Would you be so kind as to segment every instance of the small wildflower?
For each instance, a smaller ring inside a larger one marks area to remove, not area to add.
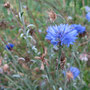
[[[6,72],[9,70],[9,65],[7,64],[6,63],[3,67],[3,71]]]
[[[79,59],[82,61],[88,61],[88,55],[84,53],[82,55],[81,53]]]
[[[4,5],[5,8],[10,8],[10,3],[8,2],[7,1]]]
[[[8,50],[12,50],[14,46],[14,44],[10,43],[6,45],[6,47]]]
[[[69,67],[71,68],[68,68],[66,72],[64,70],[63,73],[65,77],[66,75],[68,79],[72,79],[70,78],[75,79],[76,79],[80,73],[80,70],[78,68],[74,67]]]
[[[39,29],[39,33],[42,33],[42,31],[43,30]]]
[[[85,10],[86,12],[90,12],[90,7],[86,6],[85,5]]]
[[[89,23],[90,21],[90,13],[89,11],[86,15],[86,19],[87,19]]]
[[[85,32],[86,28],[87,27],[85,27],[80,24],[72,24],[72,26],[71,24],[72,28],[76,29],[79,34],[81,34]]]
[[[67,20],[72,20],[73,19],[70,15],[69,17],[68,15]]]
[[[56,13],[52,10],[48,10],[50,11],[47,11],[50,21],[53,22],[55,21],[57,17]]]
[[[73,75],[73,80],[74,78],[75,80],[76,76],[77,78],[80,73],[79,69],[75,67],[70,67],[70,71],[71,71]]]
[[[55,25],[56,26],[49,26],[47,30],[47,32],[46,39],[51,41],[51,44],[56,45],[61,44],[59,45],[64,45],[62,44],[69,46],[69,45],[74,43],[77,38],[76,36],[78,35],[77,30],[76,29],[72,29],[72,26],[71,26],[67,24],[60,24],[59,26]]]
[[[22,8],[27,9],[27,6],[25,5],[22,6],[24,7]]]

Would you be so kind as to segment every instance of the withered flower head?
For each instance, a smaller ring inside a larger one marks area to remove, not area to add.
[[[88,61],[88,55],[86,53],[82,53],[82,55],[81,53],[79,59],[82,61]]]
[[[26,56],[25,58],[25,62],[29,62],[30,60],[29,56]]]
[[[46,60],[45,57],[47,54],[47,48],[45,47],[43,48],[44,52],[40,57],[38,56],[35,57],[35,59],[39,59],[43,62],[41,62],[41,66],[40,69],[43,70],[44,70],[44,65],[45,63],[48,67],[49,66],[47,58]]]
[[[51,22],[54,22],[55,21],[57,17],[56,13],[52,10],[48,10],[50,11],[47,11],[47,13]]]
[[[79,36],[80,38],[86,36],[84,35],[88,35],[88,34],[85,30],[82,34],[79,34]]]
[[[66,75],[68,80],[73,79],[73,75],[72,72],[68,71],[70,72],[67,72]]]
[[[10,3],[8,2],[7,1],[4,5],[5,8],[10,8]]]
[[[35,32],[35,30],[31,28],[29,32],[32,36]]]

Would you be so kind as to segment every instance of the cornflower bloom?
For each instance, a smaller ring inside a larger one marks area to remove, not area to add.
[[[77,30],[71,27],[73,26],[66,24],[60,24],[59,26],[57,25],[53,26],[49,26],[47,30],[47,32],[46,39],[49,40],[50,40],[51,44],[55,45],[59,45],[57,44],[62,45],[67,45],[69,48],[69,45],[74,43],[77,38],[76,36],[78,35]]]
[[[80,24],[72,24],[72,26],[71,24],[72,28],[76,29],[79,34],[81,34],[85,32],[86,28],[87,27],[85,27]]]
[[[67,76],[68,79],[72,79],[70,78],[75,79],[76,79],[80,73],[80,70],[78,68],[74,67],[71,67],[67,69],[65,73],[65,71],[63,71],[64,76]]]

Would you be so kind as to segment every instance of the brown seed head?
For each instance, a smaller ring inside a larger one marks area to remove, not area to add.
[[[57,17],[56,13],[52,10],[48,10],[50,11],[47,11],[47,13],[51,22],[54,22],[55,21]]]
[[[8,2],[7,1],[4,5],[5,8],[10,8],[10,3]]]
[[[72,71],[71,73],[70,71],[66,73],[68,80],[73,79],[73,76]]]

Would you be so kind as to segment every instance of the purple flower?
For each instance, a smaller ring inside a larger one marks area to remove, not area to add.
[[[86,12],[90,12],[90,7],[86,6],[85,8]]]
[[[47,30],[47,32],[46,39],[51,41],[51,44],[56,45],[60,44],[61,45],[65,45],[69,46],[69,45],[74,43],[77,38],[76,36],[78,35],[77,30],[76,29],[72,29],[72,26],[67,24],[60,24],[59,26],[55,25],[56,26],[49,26]]]
[[[85,27],[80,24],[72,24],[72,26],[71,24],[72,28],[76,29],[78,33],[83,34],[81,33],[85,32],[86,28],[87,27]]]
[[[90,13],[89,11],[86,15],[86,19],[87,19],[89,23],[90,21]]]
[[[72,73],[73,77],[73,79],[76,79],[80,73],[80,70],[78,68],[74,67],[69,67],[71,68],[68,68],[66,72],[64,70],[63,73],[65,77],[67,73],[70,72]]]
[[[12,49],[14,46],[14,44],[10,43],[6,45],[6,47],[8,50],[12,50]]]

